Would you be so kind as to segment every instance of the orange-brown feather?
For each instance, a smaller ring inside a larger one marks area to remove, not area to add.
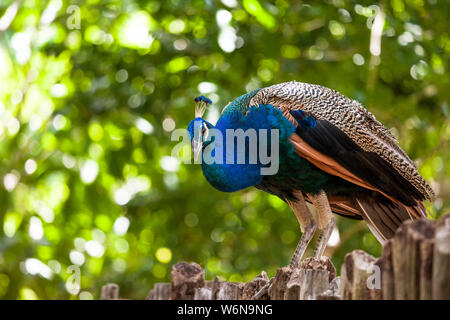
[[[421,202],[417,202],[417,206],[411,207],[403,204],[395,198],[376,188],[349,171],[332,158],[317,151],[304,141],[301,137],[294,133],[290,138],[290,139],[294,146],[297,154],[328,174],[334,175],[354,184],[369,190],[376,191],[395,203],[402,205],[408,212],[412,218],[416,218],[423,217],[420,211],[426,212]],[[347,199],[341,199],[340,201],[336,200],[334,202],[334,206],[336,207],[336,211],[345,215],[353,215],[359,213],[357,206]]]

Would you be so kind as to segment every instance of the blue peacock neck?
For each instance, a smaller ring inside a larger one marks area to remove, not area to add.
[[[248,108],[251,98],[261,89],[256,89],[237,98],[227,106],[214,128],[221,134],[222,139],[214,139],[211,145],[205,145],[204,149],[209,148],[213,155],[221,153],[221,161],[215,161],[211,163],[202,162],[202,169],[205,177],[210,184],[217,189],[224,192],[232,192],[244,189],[257,184],[262,180],[259,164],[249,164],[247,158],[244,164],[239,164],[233,159],[232,163],[227,163],[227,149],[226,130],[246,129],[246,120],[245,114],[248,110]],[[236,145],[234,151],[235,156],[239,150]]]
[[[260,170],[260,164],[256,163],[249,163],[249,157],[246,153],[244,163],[238,163],[237,158],[238,153],[244,149],[248,150],[248,142],[245,146],[234,144],[234,148],[226,148],[231,141],[227,137],[227,132],[239,129],[245,130],[245,120],[243,114],[237,110],[232,112],[231,111],[226,114],[222,115],[217,124],[214,128],[216,136],[211,143],[204,147],[204,156],[212,155],[207,159],[203,158],[202,165],[203,173],[208,182],[217,189],[224,192],[235,192],[257,184],[261,182],[262,178]]]

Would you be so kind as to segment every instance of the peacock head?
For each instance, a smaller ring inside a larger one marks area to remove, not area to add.
[[[199,96],[194,99],[196,103],[195,110],[195,119],[190,122],[187,130],[190,137],[195,160],[197,160],[204,147],[205,147],[212,142],[212,138],[209,135],[209,130],[214,127],[213,125],[202,118],[207,106],[212,103],[211,100],[203,96]]]

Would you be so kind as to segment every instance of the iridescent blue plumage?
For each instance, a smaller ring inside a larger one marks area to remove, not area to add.
[[[290,111],[290,113],[296,120],[299,126],[300,126],[306,129],[307,128],[312,128],[316,127],[316,120],[311,116],[306,116],[305,112],[299,109],[300,110],[294,110]]]
[[[237,191],[252,186],[259,184],[262,180],[261,168],[267,166],[267,164],[263,164],[259,155],[260,141],[262,132],[270,133],[269,129],[279,129],[280,140],[286,140],[295,130],[292,124],[282,116],[281,112],[269,105],[268,106],[260,105],[262,106],[249,108],[246,115],[237,110],[231,110],[223,114],[217,123],[215,128],[220,132],[224,138],[222,144],[218,140],[215,144],[214,156],[220,148],[222,156],[222,163],[207,164],[206,162],[202,162],[202,169],[207,180],[216,188],[222,191],[229,192]],[[257,152],[258,156],[254,164],[250,163],[249,144],[249,140],[245,140],[245,147],[239,146],[235,140],[232,156],[227,151],[227,144],[231,143],[226,134],[226,129],[241,129],[245,132],[250,129],[254,130],[257,140]],[[245,163],[239,164],[237,158],[240,152],[245,152]],[[270,136],[266,135],[269,139],[267,149],[270,150],[271,146]],[[268,131],[259,131],[264,128]]]

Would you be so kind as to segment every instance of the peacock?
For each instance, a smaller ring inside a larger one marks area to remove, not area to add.
[[[190,122],[187,130],[190,138],[195,159],[200,161],[204,177],[215,188],[224,192],[235,192],[252,186],[279,197],[289,205],[299,222],[302,235],[290,262],[290,266],[297,267],[318,227],[319,231],[314,257],[321,258],[335,225],[334,213],[352,219],[364,220],[375,237],[382,243],[391,238],[402,221],[428,217],[423,201],[433,199],[435,195],[432,189],[419,173],[414,163],[400,147],[396,138],[366,109],[358,102],[350,99],[338,92],[323,86],[292,81],[252,91],[237,98],[225,106],[217,123],[213,125],[202,118],[206,108],[212,101],[203,96],[196,98],[195,119]],[[278,161],[275,172],[264,173],[271,165],[267,160],[268,156]],[[312,204],[317,212],[317,222],[308,207],[307,202]],[[238,135],[229,135],[230,131],[244,133],[244,138],[238,143]],[[268,132],[277,133],[271,136]]]

